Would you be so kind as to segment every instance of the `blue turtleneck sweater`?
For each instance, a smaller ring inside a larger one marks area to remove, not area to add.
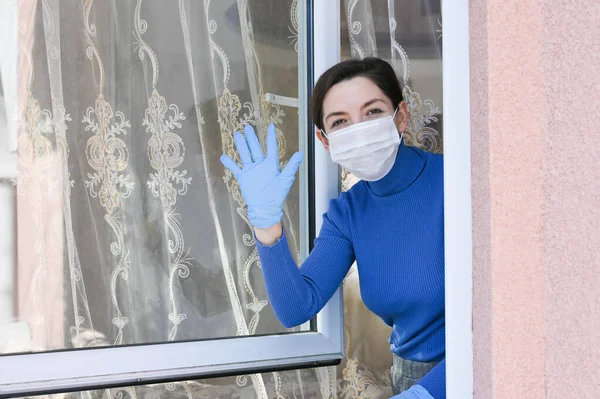
[[[290,253],[285,236],[272,246],[258,246],[268,296],[277,317],[287,327],[299,325],[314,317],[331,297],[342,282],[352,264],[356,259],[359,276],[361,295],[365,305],[393,329],[390,339],[391,351],[404,359],[428,362],[441,362],[419,382],[435,399],[445,398],[444,239],[443,182],[443,157],[401,144],[393,169],[384,178],[375,182],[360,181],[350,190],[331,202],[329,210],[323,217],[323,224],[312,251],[302,266],[298,268]]]

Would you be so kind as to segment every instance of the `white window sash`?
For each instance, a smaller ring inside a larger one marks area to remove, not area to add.
[[[446,362],[446,390],[448,399],[460,399],[473,398],[472,287],[472,233],[471,186],[470,103],[469,50],[469,33],[468,0],[442,0],[443,80],[443,92],[444,178],[445,234],[445,294]]]
[[[295,333],[265,336],[251,336],[236,338],[148,345],[126,346],[2,356],[0,363],[0,397],[35,395],[72,390],[84,390],[111,387],[205,378],[226,375],[237,375],[279,369],[337,364],[343,356],[341,349],[339,333],[335,334],[339,327],[330,325],[333,336],[318,332]]]

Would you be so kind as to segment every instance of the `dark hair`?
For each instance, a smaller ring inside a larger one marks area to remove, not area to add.
[[[403,100],[402,89],[392,66],[384,60],[377,58],[365,58],[361,60],[353,59],[343,61],[333,66],[323,73],[318,80],[314,88],[312,98],[312,116],[314,124],[320,129],[324,130],[323,121],[323,103],[326,95],[332,86],[345,80],[351,79],[355,77],[366,77],[376,84],[391,101],[394,106],[398,104]]]

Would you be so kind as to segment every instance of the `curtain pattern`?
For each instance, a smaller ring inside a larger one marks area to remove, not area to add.
[[[22,0],[18,3],[19,41],[19,115],[16,188],[18,216],[18,317],[31,337],[5,351],[44,350],[286,332],[268,306],[258,258],[244,204],[235,179],[219,165],[219,155],[225,152],[236,159],[232,135],[248,123],[255,125],[263,142],[269,122],[276,124],[281,159],[298,148],[298,118],[296,108],[267,101],[267,92],[294,98],[298,96],[297,37],[287,37],[298,29],[296,2],[180,1]],[[298,372],[247,375],[214,383],[223,389],[210,397],[221,396],[233,387],[247,397],[285,397],[303,382],[310,398],[309,384],[317,375],[304,377]],[[86,396],[142,396],[162,393],[193,395],[200,383],[190,382],[153,387],[117,389],[90,393]],[[291,238],[292,249],[299,258],[297,237],[298,197],[296,188],[287,204],[284,222]],[[278,24],[264,18],[260,10],[267,5],[279,18]],[[263,69],[280,79],[262,78]],[[279,31],[288,33],[280,40]]]
[[[433,153],[441,153],[443,149],[441,94],[442,84],[441,23],[441,2],[437,0],[418,1],[414,0],[340,0],[346,18],[342,20],[342,58],[363,58],[373,56],[385,59],[392,64],[403,87],[403,94],[409,113],[408,127],[404,135],[404,140],[407,145],[416,146]],[[349,189],[357,180],[347,172],[343,172],[343,190]],[[428,97],[422,98],[421,94]]]
[[[18,0],[17,177],[13,180],[17,193],[17,323],[28,338],[5,346],[5,352],[33,351],[286,332],[269,307],[245,205],[235,178],[219,164],[220,153],[238,159],[232,136],[247,124],[254,125],[263,143],[268,123],[276,124],[281,164],[298,148],[298,74],[305,73],[297,66],[299,0],[128,0]],[[334,398],[383,398],[390,394],[387,370],[391,364],[386,327],[363,307],[358,290],[357,273],[350,273],[345,282],[347,360],[339,367],[294,371],[57,395],[61,397]],[[411,117],[406,143],[441,152],[440,99],[420,99],[441,92],[440,18],[432,1],[342,0],[343,57],[381,56],[390,60],[399,72]],[[298,237],[299,197],[297,185],[292,190],[283,216],[294,256],[300,260]],[[352,185],[352,175],[344,174],[344,188]],[[410,66],[415,59],[424,73]],[[382,327],[365,332],[366,324]],[[432,75],[437,79],[430,93]]]

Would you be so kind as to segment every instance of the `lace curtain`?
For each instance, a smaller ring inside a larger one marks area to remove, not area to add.
[[[263,140],[269,123],[277,125],[280,156],[285,161],[298,147],[298,75],[305,72],[298,68],[298,0],[11,0],[3,3],[5,21],[16,27],[18,48],[14,52],[18,67],[14,71],[7,62],[2,62],[3,122],[5,153],[16,149],[15,175],[0,181],[4,191],[11,187],[16,193],[16,264],[10,325],[2,327],[7,337],[0,345],[4,353],[288,332],[275,318],[268,303],[253,238],[237,183],[218,161],[223,152],[235,156],[232,134],[250,122]],[[106,397],[289,398],[383,398],[390,394],[387,372],[391,363],[387,327],[364,308],[359,296],[357,273],[350,273],[345,283],[347,360],[339,367],[96,391],[56,396]],[[342,0],[342,57],[377,55],[391,60],[399,73],[412,116],[407,142],[441,152],[441,23],[438,1],[388,1]],[[293,252],[299,260],[299,192],[296,184],[287,202],[284,219]],[[352,177],[344,173],[345,188],[352,184]],[[365,325],[378,325],[367,333]]]

